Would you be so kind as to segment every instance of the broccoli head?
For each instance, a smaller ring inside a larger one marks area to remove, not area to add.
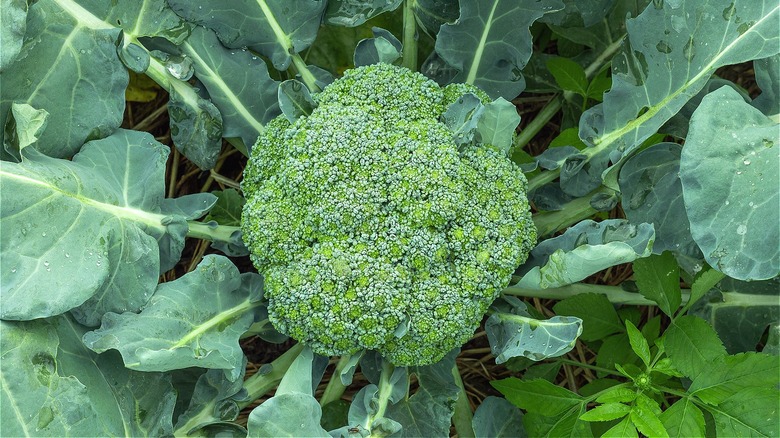
[[[256,267],[264,276],[271,320],[277,329],[325,355],[353,354],[362,349],[376,350],[397,366],[432,364],[469,339],[492,301],[508,283],[515,268],[525,260],[537,238],[526,195],[526,181],[520,170],[501,152],[487,145],[456,146],[452,132],[439,120],[448,105],[467,92],[486,100],[487,96],[476,88],[461,84],[444,87],[408,69],[381,63],[351,70],[313,97],[319,106],[291,124],[283,115],[271,121],[253,148],[241,185],[247,201],[242,215],[242,233]]]

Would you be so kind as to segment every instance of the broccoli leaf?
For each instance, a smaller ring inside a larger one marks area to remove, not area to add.
[[[562,316],[555,316],[547,320],[534,319],[527,311],[526,304],[514,297],[506,296],[502,299],[509,305],[494,304],[496,311],[492,313],[485,325],[492,352],[496,359],[496,363],[503,363],[513,357],[523,356],[537,361],[552,357],[561,356],[572,349],[577,338],[582,332],[582,320],[576,317]]]
[[[87,140],[105,137],[119,127],[124,109],[124,91],[128,82],[128,73],[116,55],[116,46],[121,30],[101,22],[80,22],[78,17],[66,14],[56,0],[46,0],[31,4],[27,15],[25,43],[15,61],[0,71],[0,126],[5,126],[12,103],[25,104],[50,112],[49,125],[57,128],[43,131],[34,147],[47,155],[62,158],[73,156]],[[10,158],[6,151],[1,151],[3,160]],[[0,131],[0,138],[5,144],[4,134]],[[60,17],[56,20],[50,19],[56,15]],[[102,96],[98,100],[91,96]]]
[[[26,0],[2,0],[0,11],[0,39],[3,43],[0,47],[0,73],[14,60],[21,50],[23,39],[26,29],[26,20],[28,6]]]
[[[207,90],[211,99],[221,115],[223,126],[222,136],[230,138],[235,137],[241,138],[245,146],[250,147],[254,144],[258,136],[264,129],[265,124],[280,113],[277,98],[277,83],[269,75],[267,66],[261,58],[246,50],[230,50],[221,45],[213,31],[196,26],[189,37],[180,46],[181,52],[192,60],[194,67],[194,74]]]
[[[386,30],[378,27],[373,27],[372,30],[374,37],[365,39],[359,41],[356,47],[354,57],[354,64],[356,67],[380,63],[392,63],[401,57],[402,48],[402,44],[393,34]]]
[[[170,0],[168,2],[175,12],[189,21],[213,29],[226,47],[239,49],[245,46],[269,58],[277,70],[287,70],[292,60],[291,53],[297,53],[309,47],[316,35],[327,2],[312,0],[262,0],[248,4],[240,0],[227,0],[217,5],[210,1]]]
[[[520,269],[524,274],[517,285],[526,288],[541,289],[558,287],[579,281],[596,272],[621,263],[626,263],[651,254],[654,232],[652,225],[645,223],[634,225],[624,220],[613,219],[597,223],[590,220],[583,221],[568,229],[563,235],[543,241],[532,251],[529,260]]]
[[[0,424],[0,430],[4,436],[111,436],[122,435],[141,436],[170,434],[175,395],[168,376],[156,373],[142,373],[126,370],[117,354],[98,355],[85,348],[80,338],[86,329],[65,315],[49,320],[39,320],[27,322],[0,322],[1,353],[3,358],[0,377],[3,382],[2,405],[14,409],[3,409]],[[17,366],[23,363],[32,363],[31,367]]]
[[[619,172],[619,184],[623,197],[622,207],[628,219],[633,223],[651,222],[655,227],[656,237],[653,247],[653,254],[661,254],[664,250],[701,258],[701,254],[691,235],[690,226],[683,199],[682,187],[679,175],[679,161],[682,148],[679,144],[664,142],[649,147],[627,160]]]
[[[777,189],[780,185],[780,136],[777,123],[748,104],[732,88],[724,87],[705,97],[691,119],[690,131],[680,159],[680,174],[684,198],[693,237],[710,265],[731,277],[742,280],[770,279],[780,274],[780,229],[772,224],[780,223],[780,196]]]
[[[530,57],[532,50],[532,39],[530,25],[545,14],[561,9],[563,5],[559,0],[523,1],[493,0],[489,1],[463,0],[460,3],[460,17],[455,23],[442,25],[436,40],[436,52],[445,62],[459,71],[452,81],[473,84],[486,91],[491,98],[503,97],[508,100],[515,98],[525,87],[525,81],[521,72]]]
[[[509,437],[522,438],[527,436],[522,421],[523,415],[521,411],[510,403],[505,399],[493,396],[489,396],[477,407],[472,420],[473,429],[476,437],[491,437],[498,438]]]
[[[324,19],[327,24],[332,25],[350,27],[354,27],[359,26],[377,15],[387,11],[395,10],[400,4],[402,0],[331,0],[327,2],[327,8]]]
[[[169,149],[145,133],[121,130],[107,138],[90,142],[70,161],[50,158],[29,147],[24,150],[22,163],[0,162],[0,178],[4,191],[0,213],[4,229],[1,237],[0,262],[2,269],[2,317],[6,319],[30,319],[56,315],[82,305],[76,314],[78,321],[94,327],[106,311],[135,311],[145,304],[156,287],[161,268],[167,269],[179,258],[188,227],[183,213],[185,208],[192,215],[200,214],[214,203],[213,194],[200,195],[164,202],[164,172]],[[176,213],[167,213],[175,206]],[[161,258],[161,247],[166,258]]]
[[[569,173],[580,173],[584,169],[595,175],[608,168],[609,162],[619,163],[622,158],[630,155],[705,86],[710,76],[718,67],[773,55],[780,52],[780,39],[775,31],[780,25],[780,9],[775,2],[765,1],[734,3],[727,0],[721,0],[702,4],[695,2],[655,2],[637,17],[626,21],[629,37],[622,50],[612,61],[613,87],[604,96],[604,102],[587,110],[580,119],[580,136],[590,147],[584,151],[592,168],[574,167]],[[584,189],[591,190],[599,185],[599,181],[593,181]],[[718,38],[719,44],[712,44],[713,38]]]
[[[101,328],[84,335],[84,344],[98,353],[114,348],[120,352],[128,368],[144,371],[166,371],[195,366],[228,370],[228,375],[231,380],[237,379],[243,369],[243,354],[237,340],[254,321],[256,309],[261,306],[262,291],[252,279],[255,274],[249,273],[240,275],[237,268],[224,256],[207,255],[195,270],[176,280],[161,284],[141,313],[108,313],[103,316]]]

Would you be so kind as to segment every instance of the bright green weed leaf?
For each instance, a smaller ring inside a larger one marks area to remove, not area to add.
[[[732,356],[726,356],[719,360],[714,361],[711,365],[708,372],[701,373],[690,385],[688,392],[705,402],[714,405],[718,405],[724,400],[742,390],[751,387],[776,387],[780,382],[780,362],[777,357],[761,353],[744,353]]]
[[[661,421],[668,432],[670,437],[676,437],[681,438],[688,437],[705,436],[705,419],[700,409],[688,398],[683,398],[674,403],[660,415]]]
[[[626,325],[627,332],[632,349],[637,356],[641,359],[645,366],[649,366],[651,359],[649,345],[647,341],[643,335],[631,322],[627,320]]]
[[[685,306],[690,306],[694,304],[719,283],[724,278],[724,274],[714,269],[708,269],[700,273],[696,278],[691,286],[690,298],[688,304]]]
[[[672,253],[666,252],[660,255],[655,255],[642,259],[635,260],[633,264],[634,274],[640,293],[647,298],[656,302],[664,313],[671,316],[677,311],[681,303],[681,296],[679,267]]]
[[[631,417],[627,417],[622,420],[616,425],[611,428],[602,435],[602,438],[633,438],[638,437],[637,431],[630,418]]]
[[[731,396],[716,407],[709,406],[705,408],[712,414],[718,436],[730,437],[743,436],[777,436],[780,425],[780,418],[777,414],[780,403],[780,392],[775,388],[747,388]]]
[[[574,92],[582,96],[586,96],[588,84],[584,69],[577,63],[567,58],[561,57],[555,57],[547,60],[546,65],[554,77],[557,83],[562,90]]]
[[[579,294],[556,303],[553,307],[555,313],[561,315],[566,315],[575,316],[583,320],[583,329],[581,338],[586,341],[590,341],[602,339],[611,334],[623,332],[625,329],[619,318],[614,306],[609,300],[606,295],[593,293]]]
[[[623,403],[628,403],[632,402],[636,399],[637,395],[636,390],[628,387],[622,386],[618,386],[610,390],[599,396],[596,400],[596,402],[601,403],[614,403],[618,402]]]
[[[743,280],[769,279],[780,274],[780,228],[768,224],[780,223],[780,196],[777,189],[780,185],[780,132],[778,124],[745,102],[733,89],[724,87],[707,95],[692,116],[688,137],[681,155],[680,172],[686,209],[691,223],[691,232],[709,264],[732,278]]]
[[[668,437],[669,435],[659,417],[661,410],[656,402],[643,394],[640,394],[637,399],[630,414],[630,418],[634,425],[640,432],[646,436],[655,437]]]
[[[589,438],[594,436],[589,422],[580,420],[579,417],[585,412],[586,408],[585,404],[574,406],[557,416],[548,416],[534,412],[529,412],[524,415],[524,424],[527,434],[532,437],[560,437],[583,438]]]
[[[712,327],[700,318],[692,316],[684,316],[677,319],[667,330],[664,337],[664,343],[666,354],[672,361],[673,366],[687,376],[694,379],[702,373],[706,372],[713,363],[726,355],[726,351]]]
[[[632,411],[632,407],[621,403],[607,403],[598,406],[588,411],[584,414],[580,416],[580,420],[592,422],[597,421],[609,421],[624,417]]]
[[[491,385],[504,395],[511,403],[529,412],[533,412],[548,416],[557,416],[575,406],[582,404],[582,397],[566,389],[544,380],[539,380],[526,381],[515,378],[507,378],[501,380],[491,381]]]

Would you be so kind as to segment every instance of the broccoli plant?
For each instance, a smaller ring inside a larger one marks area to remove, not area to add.
[[[780,7],[770,0],[488,0],[223,0],[219,5],[203,0],[0,0],[0,184],[0,434],[12,436],[553,436],[772,436],[778,429],[780,224],[779,220]]]

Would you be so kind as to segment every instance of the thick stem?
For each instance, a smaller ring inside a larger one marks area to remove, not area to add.
[[[270,363],[271,368],[270,372],[263,374],[258,373],[248,378],[244,383],[244,387],[247,391],[248,395],[247,399],[237,403],[239,409],[243,409],[255,401],[269,392],[277,386],[293,362],[304,348],[303,344],[298,343],[291,348],[275,360]]]
[[[542,237],[554,234],[554,233],[580,221],[591,217],[598,212],[590,204],[590,199],[596,194],[607,189],[600,187],[586,196],[575,199],[565,204],[561,210],[534,214],[532,218],[537,230],[538,236]]]
[[[341,379],[341,374],[345,367],[349,364],[351,357],[350,355],[345,355],[340,358],[320,400],[320,405],[324,406],[329,403],[340,399],[346,389],[346,388]]]
[[[557,288],[541,289],[531,289],[514,286],[509,286],[502,291],[503,294],[521,297],[531,297],[560,300],[584,293],[596,293],[606,295],[610,302],[614,304],[631,305],[656,306],[655,302],[647,299],[638,293],[629,292],[624,290],[618,286],[609,286],[578,283]],[[687,303],[690,296],[690,290],[684,289],[682,295],[682,304]]]
[[[416,71],[417,69],[417,54],[416,23],[413,7],[415,3],[415,0],[404,0],[403,19],[403,35],[402,48],[403,66],[411,70]]]
[[[469,403],[468,398],[457,364],[452,367],[452,372],[455,382],[459,389],[459,394],[454,406],[454,410],[452,418],[452,423],[457,433],[459,438],[475,438],[475,434],[472,425],[473,414]]]
[[[390,380],[394,370],[394,366],[388,361],[384,359],[382,361],[382,369],[377,391],[377,410],[375,414],[369,416],[364,426],[366,430],[370,431],[371,433],[370,437],[381,437],[385,435],[377,434],[372,432],[373,426],[376,421],[384,417],[385,412],[389,404],[390,398],[392,394],[392,387]]]
[[[241,227],[221,225],[216,225],[195,221],[188,221],[188,228],[187,237],[191,237],[206,240],[213,242],[220,241],[229,243],[233,241],[232,237],[234,233],[240,230]]]

